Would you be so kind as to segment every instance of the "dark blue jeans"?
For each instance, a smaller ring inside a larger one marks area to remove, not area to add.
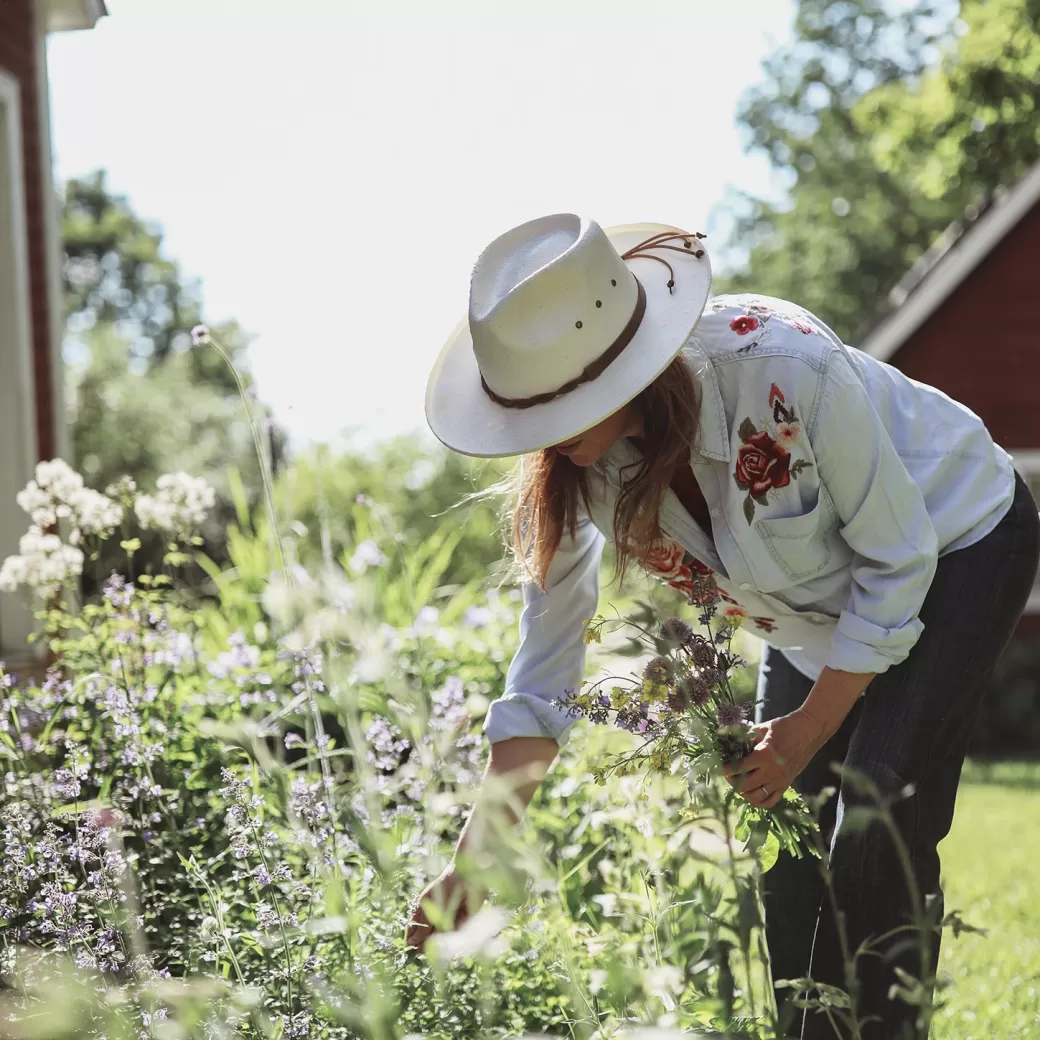
[[[1019,477],[1013,505],[997,527],[979,543],[942,557],[920,614],[925,630],[906,660],[875,678],[837,733],[795,782],[796,789],[809,795],[831,784],[840,790],[824,809],[822,823],[830,847],[829,866],[837,905],[844,917],[849,946],[853,951],[870,938],[896,933],[858,961],[859,1015],[873,1020],[864,1026],[863,1040],[919,1040],[913,1008],[887,996],[898,965],[917,979],[921,974],[920,952],[906,928],[912,919],[909,891],[893,840],[880,824],[859,827],[848,810],[871,802],[835,775],[832,762],[867,775],[886,796],[913,784],[914,795],[896,801],[892,810],[922,896],[942,901],[938,844],[950,829],[960,775],[969,737],[994,668],[1023,611],[1037,572],[1040,532],[1036,503]],[[783,856],[764,877],[766,928],[773,980],[811,976],[815,981],[847,988],[831,899],[826,896],[818,859]],[[759,683],[758,719],[771,719],[793,711],[803,703],[813,684],[773,649],[764,656]],[[824,1013],[783,1008],[790,990],[777,990],[784,1036],[810,1040],[837,1035]],[[938,960],[939,935],[933,935],[932,975]]]

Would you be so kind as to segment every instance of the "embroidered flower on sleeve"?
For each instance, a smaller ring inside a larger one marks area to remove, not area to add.
[[[690,604],[705,607],[713,604],[720,598],[714,572],[691,555],[678,543],[666,538],[660,538],[647,547],[634,549],[634,555],[646,570],[686,596]]]
[[[679,544],[668,539],[658,539],[640,553],[640,558],[645,568],[664,578],[688,577],[688,570],[683,568],[684,558],[686,554],[685,549]]]
[[[756,505],[766,505],[768,492],[786,486],[812,463],[802,459],[792,461],[789,449],[800,438],[800,423],[793,410],[787,408],[783,393],[776,383],[770,385],[769,401],[776,430],[775,437],[766,430],[758,430],[750,417],[745,417],[737,430],[743,445],[738,450],[733,479],[739,488],[748,492],[743,508],[746,521],[750,525],[754,517]]]
[[[730,323],[730,328],[737,334],[742,336],[759,328],[761,324],[757,318],[749,315],[745,315],[733,319]]]

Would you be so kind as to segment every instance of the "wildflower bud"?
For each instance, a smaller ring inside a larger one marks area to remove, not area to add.
[[[665,683],[667,680],[672,668],[671,663],[667,658],[658,656],[653,658],[645,664],[643,675],[645,680],[651,683]]]
[[[731,702],[720,705],[717,714],[717,723],[720,728],[726,728],[740,726],[746,719],[744,706]]]
[[[689,707],[698,707],[708,702],[711,692],[711,685],[704,677],[697,675],[684,677],[670,694],[669,699],[669,707],[674,711],[682,711]]]
[[[715,651],[712,645],[700,638],[691,648],[691,656],[694,662],[699,668],[708,669],[714,668],[716,661],[716,656]]]
[[[660,633],[662,638],[676,646],[688,646],[694,640],[694,634],[690,625],[680,618],[672,617],[662,623]]]

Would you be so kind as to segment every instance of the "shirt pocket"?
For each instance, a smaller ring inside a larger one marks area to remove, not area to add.
[[[838,515],[825,485],[820,484],[816,504],[805,513],[787,517],[763,518],[754,523],[751,530],[757,535],[759,544],[755,546],[754,560],[750,562],[759,589],[764,592],[771,592],[804,582],[844,564],[836,550]]]

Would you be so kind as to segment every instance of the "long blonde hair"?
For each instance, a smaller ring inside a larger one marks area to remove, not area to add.
[[[638,551],[661,536],[658,514],[675,470],[693,447],[698,424],[699,406],[693,379],[681,353],[668,368],[630,403],[642,420],[643,460],[632,477],[625,479],[616,503],[613,521],[616,578],[621,578]],[[520,566],[544,588],[548,568],[566,530],[575,535],[580,503],[590,510],[588,472],[551,447],[525,456],[517,484],[511,523],[513,553]]]

